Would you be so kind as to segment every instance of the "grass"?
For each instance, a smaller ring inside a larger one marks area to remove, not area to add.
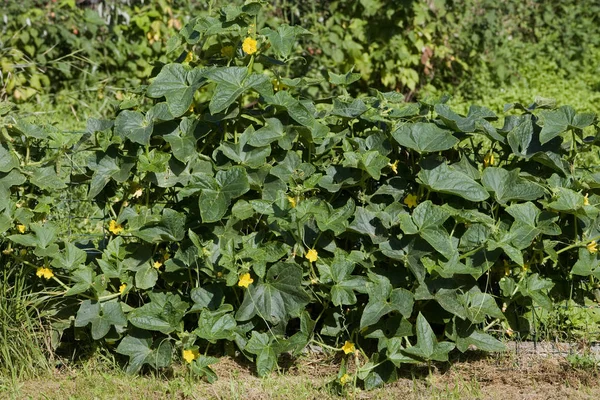
[[[35,376],[41,371],[49,371],[49,363],[45,350],[48,346],[47,337],[37,313],[37,303],[40,299],[39,295],[34,295],[31,286],[31,280],[26,270],[14,267],[2,258],[7,258],[0,255],[0,295],[0,374],[7,376],[13,381],[21,378]]]
[[[336,378],[339,365],[321,355],[312,355],[300,359],[285,372],[274,373],[264,378],[257,377],[249,366],[226,357],[214,366],[219,380],[212,385],[189,375],[185,366],[179,366],[161,373],[151,372],[141,376],[128,376],[111,361],[96,355],[76,365],[42,373],[37,376],[13,380],[0,377],[0,399],[118,399],[122,400],[175,398],[180,399],[316,399],[325,400],[345,398],[362,399],[489,399],[526,398],[530,399],[565,398],[577,399],[598,398],[600,391],[597,370],[574,368],[566,359],[510,353],[482,357],[478,354],[472,354],[455,360],[450,364],[441,364],[430,375],[425,367],[407,367],[399,372],[400,380],[382,388],[367,392],[357,388],[350,388],[342,395],[336,392],[331,384]]]

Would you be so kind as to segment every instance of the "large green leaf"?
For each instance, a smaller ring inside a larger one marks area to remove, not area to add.
[[[117,136],[128,139],[133,142],[143,145],[148,145],[154,128],[154,125],[151,118],[151,114],[147,114],[145,115],[137,111],[123,110],[117,117],[115,121],[114,131]]]
[[[493,193],[497,201],[503,204],[512,200],[535,200],[544,195],[544,189],[538,184],[529,181],[519,176],[519,169],[509,171],[505,169],[497,167],[489,167],[484,170],[482,177],[482,182],[486,189]]]
[[[298,316],[301,310],[310,300],[310,296],[306,293],[302,287],[302,268],[296,264],[280,262],[272,266],[268,271],[264,281],[254,285],[249,286],[245,294],[244,299],[236,314],[236,319],[242,321],[248,320],[257,315],[266,320],[274,324],[286,321],[291,317]]]
[[[169,340],[159,339],[153,342],[151,333],[145,331],[136,331],[129,333],[126,337],[122,339],[117,348],[116,352],[130,357],[127,369],[127,373],[134,374],[138,372],[144,364],[148,364],[157,369],[166,367],[171,363],[172,347]]]
[[[144,225],[137,230],[130,232],[135,236],[140,238],[148,242],[175,241],[179,241],[182,240],[185,234],[185,226],[186,218],[184,214],[168,208],[165,208],[162,212],[160,220],[148,223]]]
[[[178,117],[187,112],[192,103],[194,94],[204,83],[204,71],[198,69],[188,70],[183,64],[168,64],[162,67],[160,72],[147,88],[147,96],[155,98],[165,97],[169,110],[173,117]]]
[[[417,318],[416,328],[417,338],[417,343],[415,346],[404,349],[403,352],[411,356],[426,360],[447,361],[449,352],[455,348],[455,343],[445,342],[438,343],[435,335],[430,325],[425,317],[420,312]]]
[[[91,333],[94,340],[98,340],[107,335],[112,325],[113,326],[126,327],[127,320],[122,310],[120,301],[111,301],[103,303],[86,299],[82,303],[77,313],[74,323],[75,327],[83,327],[91,323],[92,325]]]
[[[419,122],[414,124],[404,124],[391,133],[394,138],[400,145],[417,151],[421,153],[430,152],[436,152],[451,149],[460,141],[448,131],[440,128],[436,125],[432,123],[423,123]]]
[[[179,329],[181,321],[189,305],[180,299],[179,295],[169,293],[149,292],[150,302],[130,312],[127,319],[135,326],[142,329],[157,331],[167,334]]]
[[[540,116],[542,121],[542,129],[540,133],[540,142],[543,144],[548,142],[562,133],[571,128],[582,129],[594,123],[595,115],[589,113],[577,114],[575,110],[570,106],[563,106],[555,110],[542,112]]]
[[[207,223],[219,221],[226,213],[231,202],[231,200],[240,196],[247,192],[250,188],[247,172],[245,168],[236,166],[226,170],[218,171],[215,178],[207,176],[203,176],[201,181],[198,182],[201,192],[199,198],[199,204],[200,214],[203,222]]]
[[[453,168],[452,166],[448,166],[444,161],[440,163],[426,163],[418,174],[419,179],[429,188],[433,191],[456,195],[468,200],[476,202],[486,200],[489,196],[488,192],[479,184],[468,175]]]

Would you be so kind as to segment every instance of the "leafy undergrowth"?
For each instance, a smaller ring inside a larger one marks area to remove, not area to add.
[[[597,371],[591,369],[583,370],[574,369],[565,359],[512,353],[487,357],[476,353],[465,355],[449,364],[445,363],[432,366],[431,372],[425,367],[413,367],[404,369],[395,383],[368,392],[358,388],[349,388],[341,394],[334,384],[340,365],[334,360],[317,355],[303,356],[283,373],[273,373],[259,379],[251,366],[224,356],[214,367],[221,379],[212,385],[191,377],[184,368],[176,367],[167,374],[149,374],[134,378],[97,360],[90,360],[74,369],[66,369],[34,379],[23,380],[11,383],[0,381],[0,396],[23,399],[83,399],[90,398],[105,399],[118,398],[123,400],[176,398],[181,399],[308,399],[317,398],[326,400],[343,398],[368,399],[473,399],[477,398],[494,399],[519,398],[536,399],[591,399],[600,396]]]

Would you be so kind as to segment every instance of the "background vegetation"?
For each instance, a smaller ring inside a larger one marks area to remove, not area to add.
[[[14,378],[96,351],[111,359],[129,363],[128,371],[168,366],[172,357],[192,357],[191,370],[212,381],[212,355],[242,353],[256,362],[261,375],[276,367],[279,353],[299,351],[308,342],[348,353],[340,369],[338,383],[359,382],[370,388],[394,378],[395,365],[444,359],[455,346],[463,352],[470,344],[489,351],[501,349],[502,337],[596,340],[598,260],[596,254],[598,189],[596,118],[586,112],[598,112],[600,8],[596,1],[405,1],[393,7],[384,1],[268,2],[261,6],[233,2],[135,1],[78,2],[26,0],[18,3],[4,0],[0,56],[2,85],[0,181],[1,289],[0,369]],[[352,377],[347,375],[346,361],[359,365]],[[448,179],[456,181],[456,188],[443,186]],[[509,194],[515,184],[523,190]]]

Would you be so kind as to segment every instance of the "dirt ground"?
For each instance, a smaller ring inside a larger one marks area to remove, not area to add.
[[[251,366],[225,357],[213,367],[219,378],[217,382],[209,384],[190,377],[184,370],[174,371],[170,375],[131,377],[119,372],[103,370],[89,366],[83,369],[63,370],[43,379],[27,380],[15,383],[8,389],[6,384],[0,387],[0,398],[29,399],[205,399],[317,399],[321,400],[345,398],[366,399],[498,399],[504,400],[523,399],[600,399],[600,378],[597,367],[583,362],[575,362],[567,357],[568,353],[557,351],[554,345],[533,348],[526,346],[501,354],[488,356],[475,352],[462,355],[451,363],[437,364],[430,371],[424,367],[408,367],[399,371],[399,380],[380,389],[369,391],[351,389],[341,395],[335,392],[331,384],[338,376],[339,366],[335,359],[328,359],[321,355],[313,355],[296,360],[284,371],[265,378],[256,377]],[[578,360],[588,361],[594,356],[587,352],[587,356]]]

